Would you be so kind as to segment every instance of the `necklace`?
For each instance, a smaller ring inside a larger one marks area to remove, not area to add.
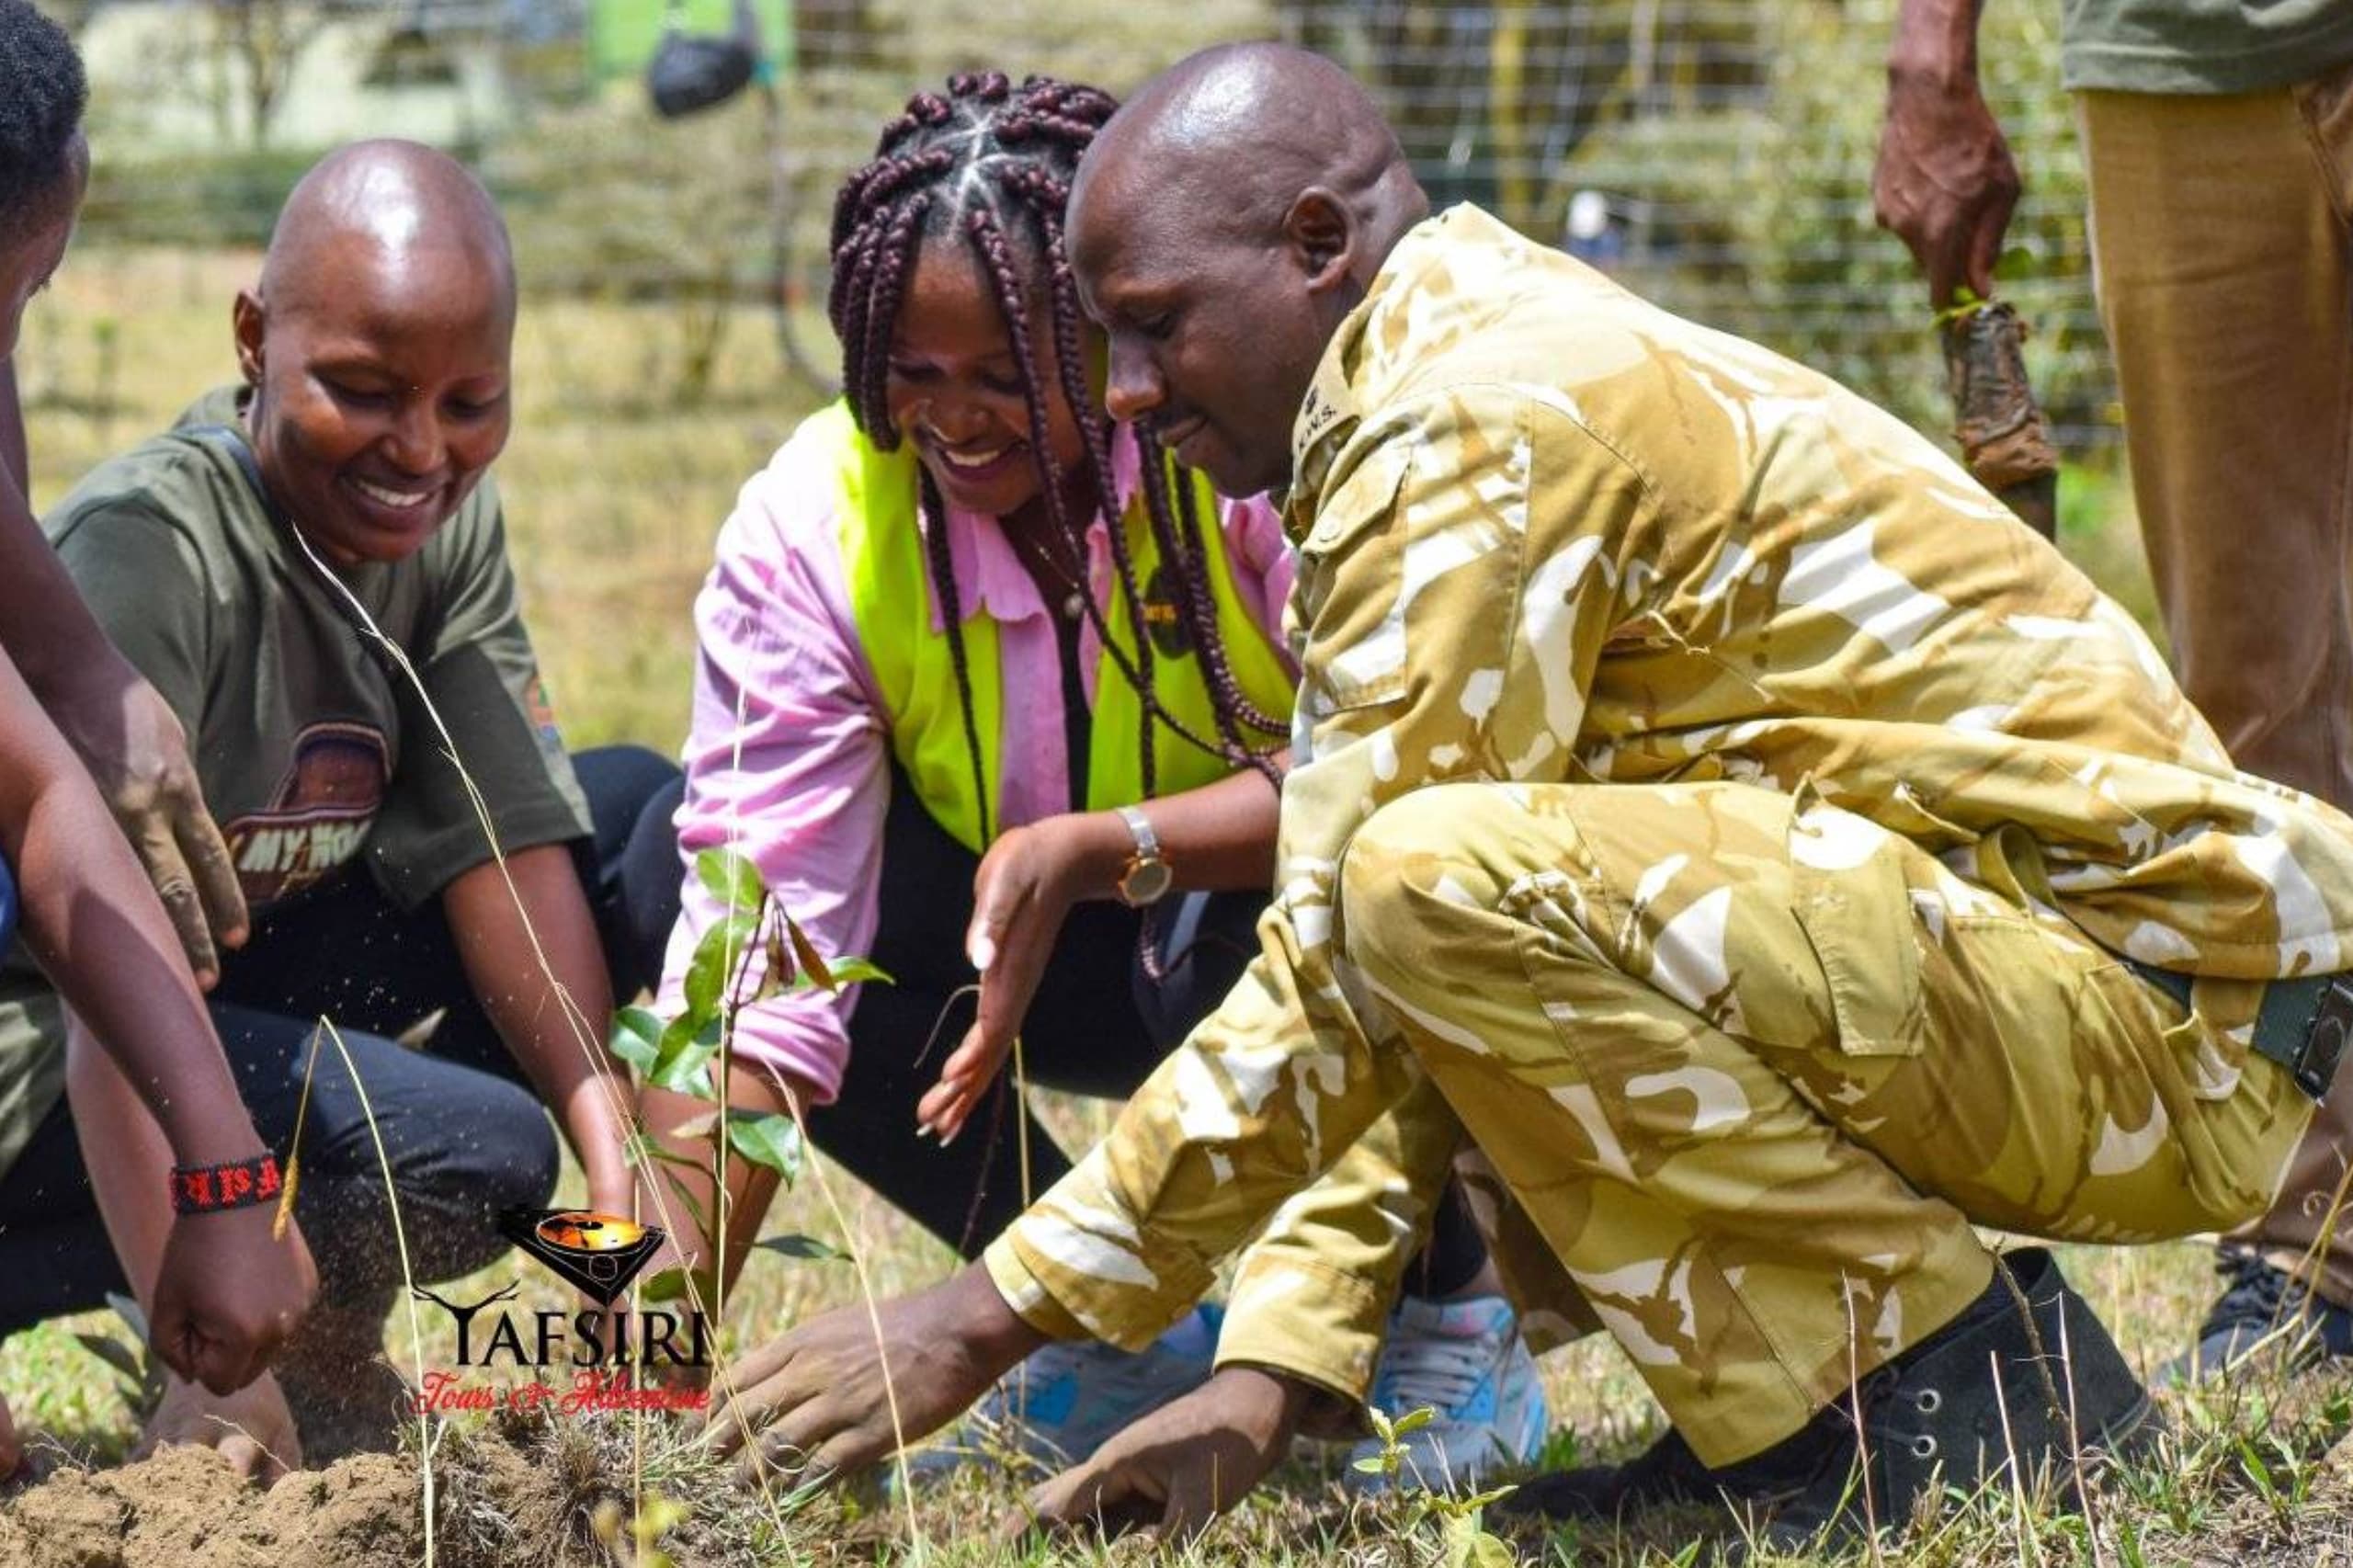
[[[1085,590],[1078,580],[1065,564],[1043,546],[1034,546],[1008,529],[1006,537],[1014,542],[1017,553],[1033,564],[1033,581],[1038,575],[1037,568],[1040,568],[1066,590],[1058,607],[1063,619],[1074,621],[1082,618],[1086,606]]]

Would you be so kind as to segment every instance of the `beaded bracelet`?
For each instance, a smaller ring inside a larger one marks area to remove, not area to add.
[[[245,1208],[278,1199],[283,1183],[275,1155],[266,1153],[252,1158],[206,1166],[174,1166],[168,1182],[173,1209],[176,1213],[188,1214]]]

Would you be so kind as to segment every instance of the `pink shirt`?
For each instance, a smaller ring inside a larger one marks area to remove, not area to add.
[[[696,943],[722,907],[690,870],[699,851],[732,843],[757,864],[768,886],[824,953],[866,953],[874,937],[891,758],[889,723],[852,618],[838,545],[833,463],[798,435],[745,485],[719,538],[714,566],[695,604],[699,645],[691,733],[684,749],[687,791],[676,820],[685,863],[682,917],[672,936],[657,1005],[667,1015],[682,1007],[681,982]],[[1060,654],[1049,608],[993,517],[950,509],[947,527],[960,603],[997,620],[1003,669],[1002,756],[1007,764],[995,820],[1008,827],[1066,811],[1068,797]],[[840,1088],[856,988],[837,997],[798,992],[748,1005],[738,1017],[735,1048],[747,1058],[809,1081],[825,1104]],[[1244,606],[1277,643],[1294,571],[1277,511],[1262,498],[1222,503],[1219,519]],[[1109,603],[1113,570],[1107,523],[1098,516],[1087,528],[1089,578],[1098,604]],[[1114,437],[1114,480],[1122,509],[1136,492],[1140,469],[1134,441],[1123,427]],[[1099,646],[1090,626],[1082,630],[1081,666],[1091,702]]]

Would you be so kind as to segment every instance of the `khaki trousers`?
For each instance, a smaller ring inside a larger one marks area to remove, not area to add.
[[[2176,663],[2187,693],[2212,722],[2238,766],[2353,810],[2353,64],[2290,89],[2218,97],[2084,93],[2078,100],[2091,188],[2093,244],[2101,309],[2119,368],[2136,502]],[[2272,1210],[2236,1236],[2340,1302],[2353,1306],[2353,1239],[2335,1218],[2353,1138],[2353,1074],[2325,1101]]]
[[[1587,1308],[1624,1347],[1700,1460],[1722,1465],[1778,1442],[1862,1374],[1944,1325],[1986,1288],[1993,1265],[1972,1223],[2077,1241],[2134,1242],[2234,1225],[2265,1207],[2310,1107],[2289,1080],[2072,931],[1960,878],[1916,846],[1846,811],[1743,784],[1655,786],[1449,784],[1418,790],[1376,812],[1346,852],[1339,905],[1344,982],[1369,1032],[1412,1051]]]

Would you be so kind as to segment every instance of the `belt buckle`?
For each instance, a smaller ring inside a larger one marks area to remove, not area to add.
[[[2296,1083],[2311,1097],[2318,1101],[2327,1093],[2333,1082],[2338,1063],[2353,1036],[2353,982],[2344,975],[2333,975],[2326,980],[2292,1069]]]

